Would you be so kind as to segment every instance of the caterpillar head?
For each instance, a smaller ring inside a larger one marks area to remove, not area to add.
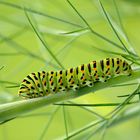
[[[20,85],[19,91],[18,92],[19,96],[22,96],[24,98],[33,98],[38,97],[42,95],[43,94],[39,93],[39,89],[38,91],[35,84],[35,81],[34,76],[37,74],[33,73],[24,78],[21,84]]]

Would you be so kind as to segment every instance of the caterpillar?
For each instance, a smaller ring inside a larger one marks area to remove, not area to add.
[[[120,75],[131,75],[132,71],[131,67],[126,61],[119,58],[106,58],[106,59],[98,61],[93,61],[87,64],[83,64],[79,66],[74,68],[70,68],[66,70],[52,71],[46,72],[44,71],[32,73],[25,77],[20,86],[18,93],[21,96],[25,98],[34,98],[43,96],[47,96],[47,95],[69,90],[74,89],[72,90],[77,90],[82,87],[88,86],[92,86],[97,82],[105,82],[109,79]]]

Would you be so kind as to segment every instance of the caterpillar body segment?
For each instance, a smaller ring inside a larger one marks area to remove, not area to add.
[[[89,86],[94,86],[94,83],[99,82],[104,82],[111,78],[121,75],[131,75],[132,71],[131,67],[126,61],[119,58],[106,58],[106,59],[98,61],[93,61],[87,64],[83,64],[79,66],[74,68],[70,68],[66,70],[52,71],[46,72],[44,71],[32,73],[25,77],[20,86],[19,92],[18,92],[20,96],[27,98],[34,98],[43,96],[47,96],[49,94],[53,94],[64,91],[71,90],[77,90],[82,87]]]

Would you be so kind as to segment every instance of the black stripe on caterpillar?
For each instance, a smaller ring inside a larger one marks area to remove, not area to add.
[[[119,58],[106,58],[106,59],[98,61],[93,61],[87,64],[83,64],[79,66],[74,68],[70,68],[66,70],[52,71],[46,72],[44,71],[40,72],[32,73],[25,77],[20,86],[19,92],[18,92],[20,96],[27,98],[34,98],[48,95],[48,94],[71,90],[71,89],[76,90],[77,90],[82,87],[89,86],[93,86],[95,82],[104,82],[113,77],[115,77],[121,75],[131,75],[132,71],[131,67],[126,61]]]

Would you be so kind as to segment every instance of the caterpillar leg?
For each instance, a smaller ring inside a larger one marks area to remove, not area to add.
[[[90,87],[94,86],[94,82],[92,81],[88,81],[87,80],[86,85]]]
[[[79,89],[79,86],[77,85],[75,85],[71,88],[75,91]]]

